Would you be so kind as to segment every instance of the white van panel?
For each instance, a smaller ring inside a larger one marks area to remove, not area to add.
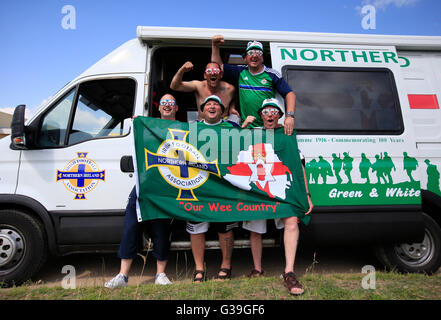
[[[131,129],[127,136],[99,138],[85,141],[69,146],[58,148],[50,148],[38,150],[24,150],[21,158],[17,194],[24,195],[37,200],[49,211],[84,211],[125,210],[129,193],[135,184],[135,179],[133,174],[121,171],[120,161],[123,156],[132,155],[133,147],[133,134]],[[145,88],[144,83],[146,76],[142,73],[123,76],[136,79],[135,115],[142,115]],[[87,173],[92,172],[102,174],[98,179],[88,179],[81,188],[74,174],[80,170],[76,168],[80,163]],[[61,179],[56,177],[60,172],[72,174],[72,180],[66,179],[66,175]],[[87,81],[105,78],[101,75],[94,77],[88,77]],[[73,86],[67,86],[60,96],[71,90]]]
[[[0,174],[0,193],[11,194],[15,193],[19,163],[20,151],[18,150],[11,150],[9,146],[11,142],[10,135],[0,139],[0,151],[1,149],[0,165],[1,169]]]
[[[414,132],[409,114],[410,110],[406,105],[407,97],[403,89],[400,66],[406,64],[406,60],[400,58],[393,46],[370,46],[292,43],[271,43],[272,67],[281,73],[284,66],[334,67],[351,72],[352,68],[374,69],[383,68],[391,71],[396,85],[398,98],[400,103],[404,130],[401,134],[350,133],[346,134],[314,133],[302,133],[297,136],[299,147],[306,159],[306,169],[309,185],[316,206],[415,204],[420,203],[419,177],[421,166],[416,166],[410,170],[409,165],[417,155]],[[357,111],[363,113],[382,112],[373,103],[367,110],[363,104],[360,92],[360,97],[353,96],[354,102],[352,108],[346,112]],[[380,170],[387,173],[387,178],[377,174]],[[369,171],[365,169],[367,159],[371,162]],[[376,100],[380,97],[371,96],[368,98]],[[340,160],[340,170],[336,164]]]
[[[85,71],[79,76],[75,80],[88,76],[122,73],[137,73],[146,71],[146,66],[147,46],[138,40],[136,38],[125,43],[107,55]]]
[[[408,67],[402,69],[402,76],[405,92],[408,98],[402,106],[410,110],[410,115],[414,128],[417,142],[441,142],[441,112],[439,108],[435,109],[425,108],[419,109],[411,108],[409,100],[409,95],[436,95],[438,103],[439,104],[441,96],[441,55],[432,53],[412,52],[400,52],[401,55],[409,59],[410,63]]]
[[[132,133],[125,137],[100,139],[88,141],[71,146],[59,149],[27,150],[22,155],[17,194],[24,195],[39,201],[49,211],[56,210],[60,211],[65,210],[73,211],[82,210],[88,211],[121,209],[125,208],[128,195],[135,182],[127,173],[120,172],[120,160],[122,156],[131,154]],[[84,184],[94,188],[83,192],[75,192],[72,188],[79,184],[74,180],[57,180],[57,171],[76,173],[69,166],[79,159],[78,153],[85,154],[84,160],[89,161],[90,165],[86,165],[86,171],[104,172],[104,180],[94,180],[92,184]],[[85,198],[79,198],[76,194],[83,194]]]
[[[415,133],[418,160],[421,174],[421,188],[432,192],[441,196],[441,181],[440,177],[441,165],[441,111],[439,107],[441,96],[441,54],[437,53],[403,51],[400,55],[407,58],[410,63],[408,67],[402,69],[402,76],[405,94],[409,98],[402,107],[409,110],[409,114]],[[422,105],[411,105],[411,97],[422,95],[427,97],[431,97],[427,103]]]

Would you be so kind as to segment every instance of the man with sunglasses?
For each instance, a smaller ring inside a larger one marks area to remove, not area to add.
[[[128,286],[128,277],[133,260],[142,249],[142,241],[143,225],[147,225],[148,232],[154,244],[152,255],[157,259],[157,265],[155,280],[155,284],[163,285],[172,284],[165,273],[168,257],[170,245],[170,229],[172,220],[168,219],[162,219],[150,220],[144,223],[139,223],[137,219],[136,208],[137,193],[135,187],[131,191],[125,213],[123,232],[118,255],[121,260],[120,271],[114,278],[104,284],[105,288],[113,289],[122,288]],[[166,94],[160,99],[159,108],[161,119],[176,121],[176,113],[178,110],[178,106],[174,97],[170,94]]]
[[[298,240],[299,236],[299,230],[298,226],[299,220],[296,216],[274,219],[275,224],[277,229],[284,229],[285,269],[282,275],[284,283],[291,295],[299,295],[305,291],[294,273],[294,266]],[[254,268],[248,276],[249,278],[263,276],[263,271],[261,263],[262,255],[262,234],[266,233],[266,220],[252,220],[250,221],[244,221],[242,227],[250,232],[250,243],[253,259]],[[263,101],[262,106],[258,111],[263,123],[263,129],[274,129],[284,127],[277,122],[283,116],[283,112],[280,107],[279,103],[277,99],[267,99]],[[307,192],[309,207],[306,215],[310,213],[313,207],[310,194],[308,190],[307,180],[304,168],[304,160],[302,160],[302,167],[306,192]],[[246,119],[251,122],[254,117],[250,116]]]
[[[222,254],[222,261],[216,279],[219,281],[231,279],[231,260],[234,243],[234,238],[233,229],[238,226],[238,222],[201,222],[187,221],[186,230],[190,235],[191,245],[195,266],[195,270],[193,274],[193,283],[199,283],[205,281],[206,277],[206,271],[204,265],[205,242],[206,240],[205,234],[211,226],[218,234],[219,240],[219,244]],[[206,98],[200,106],[200,110],[204,119],[196,121],[210,126],[235,127],[239,127],[237,123],[221,118],[225,108],[220,98],[214,94]]]
[[[194,66],[190,61],[186,61],[181,67],[174,76],[170,85],[171,89],[182,92],[194,92],[197,105],[200,106],[208,96],[215,95],[221,98],[225,107],[222,117],[227,118],[233,114],[240,118],[240,114],[236,111],[234,102],[235,90],[234,86],[224,81],[222,81],[223,73],[219,65],[214,62],[207,63],[204,73],[204,80],[202,81],[195,80],[189,81],[182,81],[184,74],[192,70]],[[198,119],[200,120],[203,118],[200,110],[198,110]]]
[[[261,106],[263,100],[275,97],[276,91],[285,98],[286,114],[284,125],[285,134],[291,135],[294,128],[295,94],[287,83],[278,72],[265,66],[263,56],[264,52],[262,43],[255,41],[250,41],[243,56],[247,65],[235,65],[223,64],[220,54],[220,45],[224,43],[224,39],[222,35],[216,35],[212,37],[212,61],[219,63],[226,76],[238,81],[239,94],[239,98],[242,121],[245,121],[248,116],[255,116],[255,121],[250,125],[253,127],[258,127],[263,125],[262,120],[257,112]]]

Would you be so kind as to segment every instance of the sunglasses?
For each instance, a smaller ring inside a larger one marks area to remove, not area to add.
[[[250,50],[245,53],[249,56],[251,56],[255,55],[259,57],[263,56],[263,52],[259,50]]]
[[[160,106],[168,106],[172,107],[176,105],[176,104],[175,100],[171,99],[162,99],[160,102]]]
[[[265,116],[272,115],[277,115],[279,114],[279,110],[275,108],[265,108],[265,109],[261,111],[261,114]]]
[[[218,68],[207,68],[205,71],[206,74],[211,75],[209,74],[214,74],[216,75],[220,73],[222,71]]]

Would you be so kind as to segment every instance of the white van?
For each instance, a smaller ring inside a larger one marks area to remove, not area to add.
[[[407,272],[436,272],[441,264],[441,200],[440,181],[441,159],[441,113],[438,100],[441,95],[441,37],[354,35],[265,31],[152,27],[137,27],[137,38],[127,42],[96,63],[58,92],[24,125],[24,106],[17,107],[13,120],[11,141],[7,138],[0,139],[0,282],[18,284],[30,278],[44,263],[48,255],[64,255],[79,252],[117,251],[120,241],[127,197],[135,183],[131,158],[132,142],[131,119],[133,115],[159,116],[156,105],[160,96],[168,91],[172,76],[185,61],[193,61],[194,71],[185,75],[184,80],[200,79],[211,54],[211,37],[216,34],[224,34],[225,42],[221,50],[224,62],[241,63],[241,56],[248,40],[261,40],[265,49],[265,64],[279,71],[292,87],[297,96],[295,124],[299,146],[306,159],[306,169],[313,201],[315,206],[310,225],[301,231],[302,242],[331,245],[368,244],[375,247],[381,261],[388,267]],[[178,120],[185,121],[193,118],[197,108],[193,93],[175,93],[179,106]],[[172,247],[176,249],[190,248],[183,225],[177,229]],[[275,231],[266,234],[265,245],[279,245],[279,234]],[[246,236],[237,235],[236,246],[248,246]],[[216,247],[214,240],[209,246]]]

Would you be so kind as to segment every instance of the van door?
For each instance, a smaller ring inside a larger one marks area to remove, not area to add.
[[[441,94],[441,55],[437,53],[403,51],[399,53],[408,60],[408,64],[402,70],[402,80],[405,86],[405,91],[407,98],[407,104],[410,110],[410,114],[415,131],[416,144],[420,160],[419,164],[421,168],[421,180],[422,188],[435,194],[441,197],[441,185],[439,169],[441,165],[441,112],[440,108]]]
[[[136,83],[143,83],[143,76],[134,76],[130,77],[126,76],[109,79],[95,79],[82,82],[63,92],[59,98],[35,118],[29,126],[36,128],[32,150],[24,150],[21,159],[17,193],[39,201],[51,214],[55,225],[59,244],[110,243],[119,243],[123,216],[129,193],[135,182],[131,173],[121,171],[120,161],[123,156],[132,154],[131,118],[134,113],[135,105],[142,106],[144,86]]]
[[[306,159],[306,170],[313,201],[316,207],[404,205],[421,205],[421,196],[415,139],[409,116],[409,108],[404,108],[406,99],[399,74],[401,65],[407,62],[398,56],[394,47],[380,46],[373,47],[324,44],[271,43],[272,67],[280,71],[292,88],[296,95],[295,126],[297,133],[299,147]]]

